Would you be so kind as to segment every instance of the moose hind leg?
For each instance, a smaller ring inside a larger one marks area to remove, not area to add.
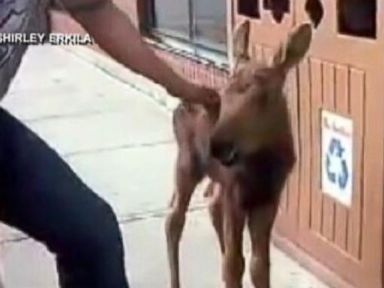
[[[188,153],[179,152],[176,169],[176,185],[173,197],[172,198],[170,210],[169,214],[167,215],[165,227],[166,232],[167,248],[171,280],[171,288],[180,288],[179,255],[179,244],[184,227],[186,218],[186,214],[190,201],[192,195],[198,183],[201,179],[200,175],[197,175],[196,170],[198,164],[196,160]]]
[[[211,220],[213,226],[219,242],[221,252],[223,255],[225,251],[223,229],[223,196],[221,190],[220,184],[212,182],[210,182],[207,188],[207,192],[205,193],[209,198],[209,203],[208,208]]]

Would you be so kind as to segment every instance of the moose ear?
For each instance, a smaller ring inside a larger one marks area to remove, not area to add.
[[[282,69],[286,72],[301,61],[309,49],[312,38],[312,29],[311,24],[306,23],[297,27],[288,37],[285,43],[283,43],[277,51],[273,58],[273,65],[278,67]]]
[[[239,24],[235,29],[233,39],[233,60],[232,58],[233,64],[232,62],[233,67],[236,67],[241,61],[245,61],[249,60],[249,55],[248,50],[249,42],[250,26],[250,22],[247,20]]]

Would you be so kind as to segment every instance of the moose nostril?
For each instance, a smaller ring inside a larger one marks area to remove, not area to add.
[[[238,155],[234,144],[229,142],[212,142],[210,149],[211,155],[215,158],[221,161],[224,165],[229,165],[234,164],[232,163],[236,161]]]

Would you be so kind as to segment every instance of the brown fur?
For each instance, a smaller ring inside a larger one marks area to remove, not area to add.
[[[202,106],[183,103],[174,112],[174,130],[179,148],[176,169],[176,185],[166,225],[168,255],[171,273],[171,288],[180,288],[179,269],[179,244],[189,203],[196,186],[206,175],[212,180],[205,194],[209,199],[209,209],[213,226],[217,234],[223,258],[223,279],[226,288],[240,288],[245,265],[242,250],[242,242],[243,230],[246,224],[251,237],[252,249],[250,268],[252,282],[256,288],[269,288],[270,284],[269,242],[282,188],[295,162],[295,158],[286,100],[283,96],[282,90],[287,71],[301,60],[310,45],[310,27],[302,26],[290,37],[287,45],[280,48],[271,67],[260,67],[249,60],[245,49],[248,45],[249,24],[244,24],[238,30],[235,42],[238,46],[235,50],[237,63],[235,71],[221,95],[220,107],[212,107],[208,109]],[[233,164],[231,156],[234,150],[238,156]],[[224,149],[229,142],[231,149]]]

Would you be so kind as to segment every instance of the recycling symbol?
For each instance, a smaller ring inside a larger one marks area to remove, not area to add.
[[[326,157],[326,171],[329,181],[333,183],[343,190],[346,188],[349,178],[349,173],[347,163],[344,157],[345,151],[340,140],[335,138],[332,138],[329,145]]]

